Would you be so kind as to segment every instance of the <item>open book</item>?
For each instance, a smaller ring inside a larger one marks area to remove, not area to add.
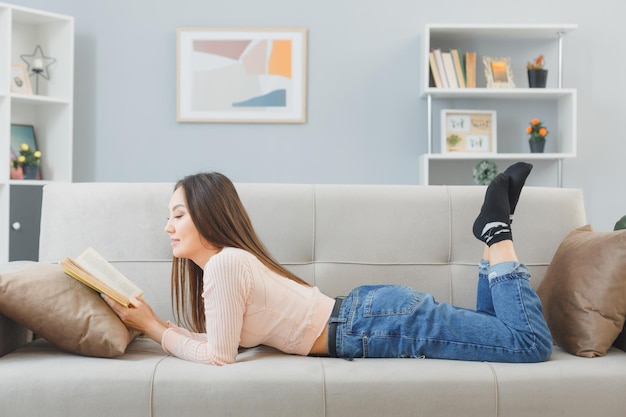
[[[95,290],[105,294],[124,306],[128,307],[129,303],[129,299],[133,296],[141,298],[143,294],[141,289],[134,284],[94,249],[90,247],[87,249],[75,259],[67,258],[59,263],[67,274]]]

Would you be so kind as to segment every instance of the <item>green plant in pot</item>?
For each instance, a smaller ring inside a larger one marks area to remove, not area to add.
[[[529,85],[529,88],[546,88],[548,70],[544,68],[544,55],[540,55],[536,59],[527,63],[527,69]]]
[[[530,148],[532,153],[543,153],[546,141],[546,137],[549,133],[546,127],[545,128],[540,120],[535,118],[536,119],[532,119],[529,125],[525,131],[529,134],[529,142]]]

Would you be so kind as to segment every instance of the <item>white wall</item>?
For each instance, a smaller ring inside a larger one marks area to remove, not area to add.
[[[626,193],[622,180],[626,175],[626,144],[621,127],[626,78],[621,76],[626,64],[622,43],[626,35],[617,0],[596,0],[592,8],[561,0],[529,0],[511,5],[500,0],[440,0],[432,3],[413,0],[321,0],[306,2],[290,0],[230,0],[226,1],[172,0],[111,0],[95,2],[80,0],[15,0],[11,3],[73,15],[76,19],[75,152],[75,181],[173,181],[184,175],[203,170],[218,170],[241,182],[372,183],[418,183],[418,156],[426,151],[426,101],[419,97],[419,71],[422,29],[426,23],[577,23],[580,28],[566,37],[564,87],[578,87],[578,115],[579,159],[564,162],[564,186],[584,189],[589,222],[598,230],[609,230],[626,211]],[[175,120],[175,32],[177,27],[303,27],[308,29],[308,123],[295,125],[225,124],[178,124]]]

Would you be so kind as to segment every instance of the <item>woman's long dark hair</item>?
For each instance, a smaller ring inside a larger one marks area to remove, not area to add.
[[[280,275],[304,285],[308,284],[285,268],[271,256],[255,232],[253,226],[233,184],[227,177],[219,173],[202,173],[185,177],[177,183],[174,190],[182,187],[185,197],[188,211],[194,224],[201,236],[217,248],[232,247],[243,249],[253,254],[268,268]],[[206,326],[202,294],[203,290],[203,269],[190,260],[183,258],[174,258],[172,269],[172,301],[178,321],[196,332],[206,332]]]

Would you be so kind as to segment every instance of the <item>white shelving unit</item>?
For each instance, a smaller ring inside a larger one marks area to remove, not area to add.
[[[576,29],[577,25],[525,25],[431,24],[426,26],[423,38],[421,91],[427,101],[428,121],[427,126],[428,152],[420,157],[420,184],[472,184],[471,167],[481,160],[491,160],[504,166],[518,160],[533,161],[553,166],[554,177],[543,179],[546,184],[562,186],[562,163],[564,159],[575,158],[577,154],[577,89],[563,87],[563,40],[567,33]],[[440,109],[485,110],[496,110],[498,153],[441,153]],[[428,53],[436,48],[446,51],[455,47],[462,52],[476,52],[476,88],[436,88],[431,83]],[[486,79],[484,73],[483,56],[497,57],[510,57],[515,88],[486,88]],[[549,130],[545,153],[530,153],[525,128],[534,117],[540,119]],[[545,56],[546,67],[549,71],[547,88],[528,88],[526,63],[541,54]]]
[[[45,184],[51,182],[72,182],[74,53],[74,21],[72,17],[0,2],[0,80],[6,80],[0,83],[0,160],[7,161],[6,169],[0,169],[0,262],[8,261],[13,239],[33,228],[14,219],[11,211],[18,215],[21,208],[17,191],[29,186],[41,188]],[[10,133],[12,124],[34,125],[38,148],[42,153],[42,163],[41,168],[43,180],[10,180]],[[35,94],[35,80],[31,77],[34,94],[18,94],[11,91],[10,85],[11,63],[23,63],[20,55],[31,55],[39,44],[46,56],[55,58],[56,62],[49,67],[49,80],[39,79],[39,94]],[[37,234],[39,219],[27,219],[36,222]]]

